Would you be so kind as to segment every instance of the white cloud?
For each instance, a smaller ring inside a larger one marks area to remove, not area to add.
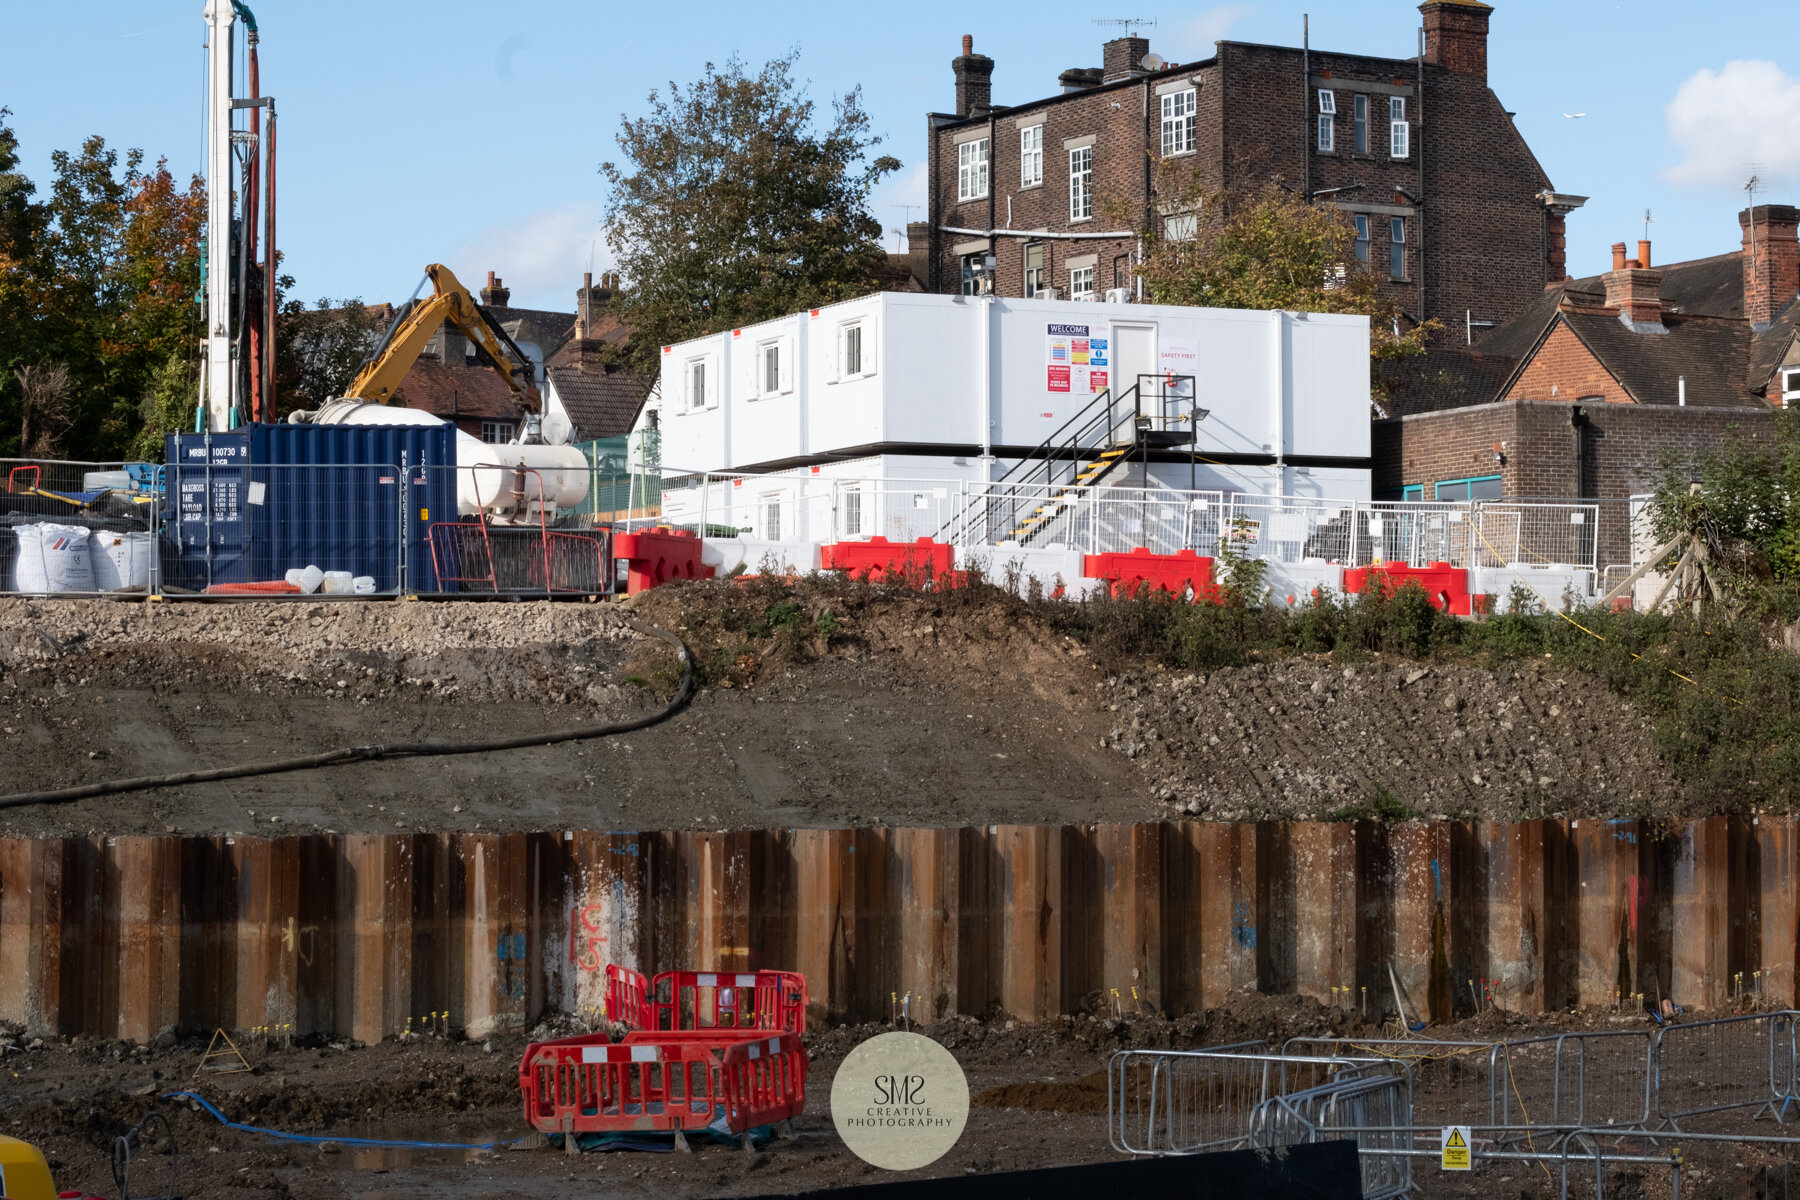
[[[1196,15],[1179,27],[1177,35],[1180,45],[1174,49],[1183,54],[1197,54],[1203,58],[1212,56],[1214,43],[1225,39],[1232,25],[1249,16],[1254,8],[1251,4],[1236,3],[1215,6]]]
[[[1753,165],[1765,181],[1800,178],[1800,81],[1788,75],[1773,61],[1736,59],[1717,71],[1704,68],[1683,82],[1666,111],[1670,139],[1685,153],[1685,160],[1662,174],[1672,183],[1741,189]]]
[[[589,202],[577,202],[532,212],[518,220],[489,228],[456,245],[452,261],[455,274],[472,290],[478,290],[490,270],[497,273],[511,293],[511,305],[572,312],[583,272],[611,269],[612,257],[599,230],[599,205]]]

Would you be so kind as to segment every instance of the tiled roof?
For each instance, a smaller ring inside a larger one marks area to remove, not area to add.
[[[438,361],[421,358],[412,367],[397,390],[396,403],[448,418],[518,419],[521,409],[506,384],[495,370],[484,365],[468,366],[447,366]]]
[[[615,367],[610,369],[598,359],[599,342],[623,340],[624,330],[610,330],[598,340],[568,342],[547,364],[547,378],[575,427],[574,440],[582,441],[628,434],[655,380],[654,376],[632,374]]]
[[[1561,318],[1638,404],[1675,406],[1678,401],[1678,380],[1686,379],[1686,404],[1705,407],[1740,407],[1759,401],[1745,385],[1745,369],[1750,347],[1750,329],[1742,320],[1665,316],[1666,335],[1634,333],[1614,313],[1588,310],[1561,313]]]

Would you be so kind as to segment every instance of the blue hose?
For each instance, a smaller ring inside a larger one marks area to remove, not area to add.
[[[200,1105],[226,1127],[248,1133],[297,1142],[314,1144],[333,1143],[356,1146],[467,1150],[493,1149],[497,1147],[511,1145],[527,1139],[519,1138],[502,1141],[469,1144],[306,1135],[267,1129],[231,1121],[204,1097],[192,1092],[178,1091],[162,1094],[165,1099],[188,1099]]]

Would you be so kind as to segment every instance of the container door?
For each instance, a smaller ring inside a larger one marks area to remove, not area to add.
[[[1146,400],[1155,395],[1154,376],[1157,370],[1156,326],[1115,324],[1113,328],[1116,379],[1115,394],[1127,400],[1135,396],[1131,389],[1141,386]]]

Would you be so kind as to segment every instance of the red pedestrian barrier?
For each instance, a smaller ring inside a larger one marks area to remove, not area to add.
[[[799,1034],[805,1030],[808,1002],[806,979],[799,972],[765,971],[743,973],[661,972],[652,981],[645,1015],[647,1029],[680,1031],[718,1029],[777,1030]]]
[[[844,570],[854,579],[872,582],[894,582],[929,581],[951,573],[954,557],[954,547],[923,536],[912,542],[890,542],[884,536],[875,536],[863,541],[828,543],[821,548],[821,567],[826,570]]]
[[[711,578],[714,569],[701,563],[702,541],[695,532],[658,526],[657,528],[617,533],[614,537],[614,556],[628,561],[627,594],[635,595],[672,580]]]
[[[1164,591],[1178,598],[1189,596],[1196,602],[1217,600],[1217,591],[1213,579],[1213,559],[1187,549],[1168,555],[1154,554],[1141,546],[1127,553],[1113,552],[1084,556],[1083,572],[1087,577],[1105,580],[1111,585],[1112,595],[1120,597],[1134,595],[1142,586],[1154,591]]]
[[[1372,583],[1386,582],[1387,586],[1396,589],[1409,582],[1415,582],[1423,589],[1433,605],[1441,610],[1464,616],[1472,615],[1471,595],[1468,590],[1468,571],[1445,562],[1434,562],[1420,568],[1394,563],[1345,570],[1344,587],[1347,594],[1364,593]]]
[[[605,1016],[608,1021],[621,1024],[631,1029],[642,1029],[645,1024],[648,988],[647,980],[642,973],[614,964],[608,964],[605,969],[606,990],[604,1002]]]
[[[612,1045],[603,1033],[529,1045],[520,1063],[519,1082],[527,1122],[544,1133],[669,1132],[704,1129],[722,1118],[729,1132],[741,1134],[758,1125],[792,1118],[804,1109],[807,1058],[799,1036],[785,1033],[752,1037],[734,1029],[700,1031],[639,1031]]]

